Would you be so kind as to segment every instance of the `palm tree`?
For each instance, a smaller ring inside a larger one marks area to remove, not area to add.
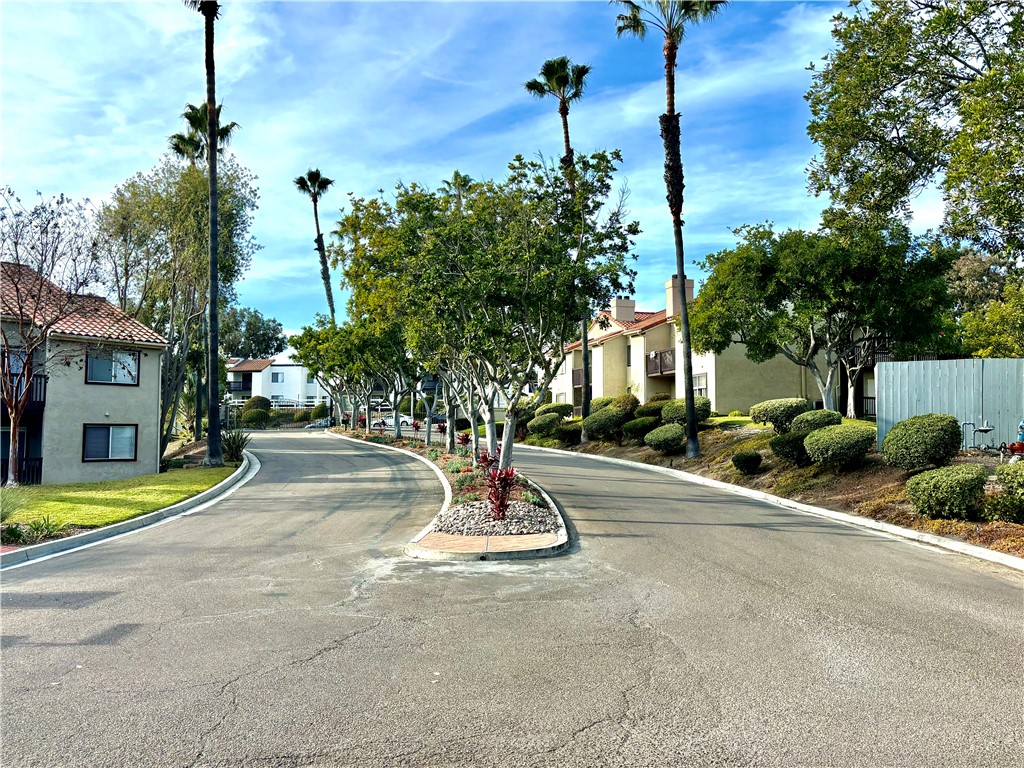
[[[219,298],[218,263],[218,228],[217,151],[207,151],[209,194],[209,340],[207,369],[208,401],[207,449],[204,464],[210,466],[224,466],[221,444],[220,405],[218,368],[219,344],[218,302]],[[182,0],[189,9],[196,10],[203,15],[205,24],[205,62],[207,93],[206,105],[207,113],[206,148],[218,146],[218,109],[216,105],[214,47],[214,35],[215,21],[219,15],[219,3],[214,0]]]
[[[612,0],[624,6],[626,12],[616,17],[616,36],[631,35],[643,40],[651,26],[664,35],[663,49],[666,86],[666,111],[659,119],[665,151],[665,178],[667,190],[667,199],[672,219],[676,258],[676,266],[679,279],[680,332],[682,337],[687,431],[686,457],[691,458],[699,456],[699,445],[695,415],[692,373],[692,355],[688,309],[686,301],[686,283],[682,229],[682,213],[684,178],[681,160],[681,143],[679,117],[675,104],[675,71],[678,51],[687,27],[713,18],[727,0]]]
[[[540,70],[539,77],[524,83],[526,90],[538,98],[553,96],[558,99],[558,112],[561,119],[565,154],[560,161],[571,193],[575,197],[574,154],[571,146],[568,124],[569,105],[583,97],[586,79],[592,68],[585,64],[573,64],[568,57],[563,56],[545,61]],[[583,376],[583,393],[581,413],[584,419],[590,415],[591,388],[589,361],[588,333],[590,321],[589,305],[587,315],[581,322],[581,345]],[[587,440],[585,428],[581,435],[583,442]]]
[[[331,285],[331,279],[326,255],[324,242],[319,223],[318,212],[318,201],[334,182],[333,180],[321,175],[320,169],[309,169],[305,176],[299,176],[293,181],[298,190],[306,195],[312,200],[316,232],[316,238],[315,243],[319,254],[321,269],[321,275],[324,285],[330,315],[331,323],[335,323],[335,309]]]
[[[185,121],[187,128],[185,133],[177,133],[169,137],[169,146],[173,154],[189,161],[194,168],[200,160],[206,160],[208,120],[208,105],[204,103],[197,107],[189,102],[181,116]],[[223,155],[224,148],[228,145],[233,134],[239,126],[235,121],[225,125],[220,123],[222,104],[216,107],[217,135],[217,153]]]

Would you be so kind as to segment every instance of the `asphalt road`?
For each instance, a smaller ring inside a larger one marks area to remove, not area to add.
[[[443,495],[429,468],[391,453],[306,433],[258,434],[253,446],[264,468],[247,486],[204,512],[76,553],[3,573],[0,765],[15,766],[1000,766],[1021,765],[1024,577],[1007,569],[655,475],[587,460],[522,451],[515,462],[556,496],[579,528],[580,543],[571,554],[548,560],[513,563],[423,563],[402,558],[401,547],[431,518]]]

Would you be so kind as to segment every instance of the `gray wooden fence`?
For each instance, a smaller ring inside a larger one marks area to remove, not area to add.
[[[998,445],[1016,440],[1018,426],[1024,417],[1024,359],[960,359],[956,360],[878,363],[876,371],[878,446],[894,424],[911,416],[929,413],[946,413],[955,415],[959,422],[973,422],[979,427],[987,420],[995,429],[986,435],[977,434],[978,443]],[[972,428],[967,427],[967,440],[970,445],[973,439]]]

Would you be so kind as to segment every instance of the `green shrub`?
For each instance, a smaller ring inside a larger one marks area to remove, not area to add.
[[[648,399],[648,404],[659,402],[664,402],[669,401],[673,399],[670,393],[655,393]]]
[[[906,486],[906,493],[918,514],[941,518],[970,519],[982,508],[987,472],[982,466],[974,464],[966,464],[940,468],[922,473],[910,479]]]
[[[956,416],[945,414],[926,414],[909,418],[894,425],[883,440],[882,452],[886,462],[892,466],[908,470],[918,469],[929,465],[944,466],[948,464],[960,449],[962,438],[961,428]]]
[[[272,406],[271,402],[268,398],[261,396],[255,396],[248,399],[243,406],[243,412],[251,410],[260,410],[268,412],[271,410]]]
[[[589,438],[605,440],[618,440],[620,436],[620,428],[629,418],[629,414],[624,412],[613,406],[609,406],[602,409],[583,420],[582,424]]]
[[[981,515],[985,520],[992,522],[1006,522],[1020,524],[1024,524],[1024,500],[1014,497],[1007,493],[1001,493],[986,498]]]
[[[667,402],[663,405],[661,417],[667,423],[685,424],[686,420],[685,398],[679,398]],[[709,398],[697,395],[694,399],[694,406],[697,424],[699,424],[711,417],[711,402]]]
[[[538,416],[530,421],[527,425],[529,433],[544,436],[550,436],[555,430],[558,425],[562,422],[563,418],[558,412],[549,412]]]
[[[9,545],[19,545],[25,543],[26,537],[25,529],[18,523],[9,523],[0,525],[0,544]]]
[[[415,409],[413,417],[418,420],[426,419],[426,402],[421,398],[417,398],[415,405]],[[411,397],[407,396],[400,401],[398,411],[403,414],[409,414],[412,404]]]
[[[828,426],[832,426],[842,424],[843,419],[842,414],[836,411],[828,410],[812,410],[797,415],[793,420],[790,426],[790,431],[795,432],[803,432],[808,433]]]
[[[313,420],[327,418],[330,414],[328,406],[326,403],[320,402],[310,411],[310,418]]]
[[[311,420],[311,412],[308,408],[294,411],[293,422],[298,423],[307,422]]]
[[[638,398],[634,395],[630,393],[625,393],[615,398],[611,406],[616,408],[631,417],[636,409],[640,404]]]
[[[794,463],[799,467],[805,467],[813,464],[803,443],[809,432],[802,432],[793,431],[786,434],[773,436],[769,442],[769,446],[774,455],[780,458]]]
[[[998,479],[1007,494],[1024,501],[1024,460],[1013,464],[1000,465],[996,470]]]
[[[656,402],[649,402],[636,408],[633,414],[635,418],[654,417],[660,420],[664,404],[661,400]]]
[[[243,452],[249,444],[252,437],[240,429],[226,430],[222,436],[222,446],[223,456],[226,461],[233,462],[241,462],[243,459]]]
[[[686,432],[682,425],[675,423],[670,423],[656,428],[647,434],[644,439],[645,444],[657,451],[664,454],[670,454],[682,452],[686,445]]]
[[[266,410],[260,409],[251,409],[243,412],[242,419],[242,425],[252,428],[266,428],[270,414]]]
[[[752,475],[757,471],[762,462],[762,457],[760,453],[756,451],[743,451],[735,454],[731,460],[734,467],[745,475]]]
[[[811,461],[833,467],[847,467],[860,462],[877,440],[877,431],[873,426],[862,424],[842,424],[822,428],[808,434],[803,442]]]
[[[611,405],[614,399],[611,397],[599,397],[591,399],[591,415]]]
[[[739,410],[733,410],[728,413],[728,417],[746,417],[747,413],[743,411]]]
[[[572,416],[574,409],[572,403],[558,402],[545,404],[539,407],[536,411],[536,416],[541,416],[550,413],[556,413],[562,418],[566,418]]]
[[[582,425],[582,418],[569,421],[563,421],[558,424],[553,432],[553,436],[566,445],[578,445],[581,441]]]
[[[659,418],[652,416],[641,416],[623,424],[621,429],[623,437],[631,440],[642,441],[647,434],[657,427],[659,423]]]
[[[800,398],[785,398],[764,401],[753,405],[750,409],[750,418],[756,423],[771,425],[777,434],[783,434],[790,431],[791,425],[796,416],[811,409],[810,401]]]

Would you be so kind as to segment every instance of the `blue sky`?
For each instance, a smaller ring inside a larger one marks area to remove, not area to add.
[[[348,192],[367,196],[400,180],[436,186],[456,169],[477,179],[500,177],[514,154],[561,155],[560,125],[553,101],[533,99],[522,87],[548,58],[564,55],[593,67],[585,97],[569,113],[573,145],[579,151],[619,147],[625,156],[620,176],[630,189],[629,208],[645,232],[637,241],[637,309],[664,308],[664,282],[674,270],[670,223],[664,198],[658,116],[665,108],[660,38],[616,39],[614,8],[603,2],[432,3],[227,2],[217,25],[217,93],[226,118],[242,125],[230,149],[257,176],[261,197],[252,232],[262,246],[238,291],[241,305],[255,307],[293,332],[327,310],[314,249],[311,205],[294,189],[292,179],[314,166],[337,182],[320,204],[324,230],[332,229]],[[2,180],[24,198],[38,192],[103,201],[120,182],[157,164],[186,104],[205,100],[202,17],[177,1],[115,3],[7,2],[2,7]],[[679,58],[677,105],[682,115],[688,276],[702,278],[692,262],[734,243],[733,228],[769,219],[781,227],[815,228],[825,201],[807,196],[804,170],[815,149],[806,136],[808,65],[831,49],[830,19],[846,2],[748,2],[732,1],[713,23],[690,29]],[[941,215],[941,200],[927,194],[914,203],[919,227],[933,225]]]

